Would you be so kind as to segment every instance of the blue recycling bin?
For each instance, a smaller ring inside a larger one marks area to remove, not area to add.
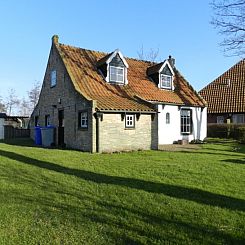
[[[42,145],[42,140],[41,131],[41,127],[37,126],[36,128],[35,126],[35,144],[38,145]]]

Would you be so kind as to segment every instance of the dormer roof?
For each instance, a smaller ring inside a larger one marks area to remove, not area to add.
[[[147,75],[150,76],[154,74],[162,72],[163,68],[167,65],[170,70],[172,74],[173,75],[174,75],[174,71],[171,65],[168,60],[166,60],[160,63],[155,64],[151,66],[147,69]]]
[[[106,55],[97,62],[97,67],[99,67],[104,64],[109,64],[116,55],[119,55],[120,58],[124,64],[126,68],[128,68],[128,64],[124,57],[123,56],[119,49],[114,50],[116,51],[110,53]]]

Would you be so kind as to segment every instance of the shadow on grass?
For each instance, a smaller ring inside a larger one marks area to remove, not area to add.
[[[245,164],[245,159],[229,159],[225,160],[220,160],[223,162],[235,164]]]
[[[148,192],[153,193],[158,193],[166,195],[172,197],[192,201],[199,203],[228,209],[232,210],[245,211],[245,200],[235,198],[213,193],[206,191],[198,189],[190,188],[181,186],[177,186],[163,183],[159,183],[137,179],[115,176],[111,176],[107,175],[83,170],[73,169],[49,162],[39,160],[35,159],[12,152],[0,150],[0,155],[26,164],[68,175],[75,176],[82,179],[87,181],[91,181],[95,183],[104,184],[108,184],[131,188]]]
[[[53,198],[49,196],[42,197],[39,195],[26,195],[22,192],[5,193],[12,198],[17,199],[21,204],[30,202],[33,206],[44,207],[39,212],[35,212],[35,220],[37,224],[39,219],[44,220],[52,220],[52,218],[64,220],[68,219],[77,227],[78,223],[86,223],[87,220],[97,224],[101,227],[104,227],[101,236],[113,238],[115,244],[151,244],[155,241],[162,244],[173,244],[185,244],[187,236],[190,241],[197,241],[201,244],[213,244],[215,240],[219,244],[244,244],[244,240],[218,229],[214,226],[209,227],[203,224],[198,224],[192,221],[184,220],[177,216],[166,216],[164,212],[156,213],[147,211],[136,206],[132,207],[129,203],[117,203],[120,201],[104,201],[99,197],[89,194],[85,194],[80,190],[72,190],[68,192],[57,192],[57,186],[52,190],[61,195],[68,195],[83,201],[83,203],[87,203],[93,209],[82,206],[78,206],[79,202],[63,202],[62,199],[58,199],[54,202]],[[0,200],[0,202],[6,203],[6,200]]]
[[[29,147],[33,147],[37,146],[35,145],[33,140],[30,138],[14,138],[16,139],[12,139],[0,140],[0,143],[2,143],[10,145],[22,146]]]

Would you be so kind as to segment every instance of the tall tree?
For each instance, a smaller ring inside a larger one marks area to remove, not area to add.
[[[34,82],[32,89],[29,91],[27,91],[30,104],[30,107],[32,111],[35,107],[37,103],[39,98],[40,91],[41,85],[40,87],[40,82],[36,82],[35,84]]]
[[[228,55],[244,56],[245,52],[245,0],[213,0],[211,4],[214,11],[214,16],[211,23],[217,29],[220,34],[224,36],[223,40],[220,44],[224,49],[225,53]]]
[[[14,89],[10,89],[8,92],[8,94],[6,98],[6,103],[7,111],[8,115],[12,115],[13,110],[19,105],[20,101],[16,95],[16,93]]]

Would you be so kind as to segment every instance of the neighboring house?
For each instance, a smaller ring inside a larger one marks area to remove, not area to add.
[[[158,64],[140,60],[124,57],[120,51],[116,50],[108,54],[65,45],[58,42],[58,36],[53,36],[52,45],[41,91],[39,101],[33,112],[30,123],[33,128],[38,125],[43,126],[52,125],[56,127],[55,143],[80,150],[94,152],[106,152],[143,149],[157,149],[160,144],[171,144],[175,141],[199,139],[203,140],[206,136],[206,106],[205,102],[180,74],[174,66],[174,59],[170,58]],[[35,137],[33,129],[31,137]]]
[[[208,123],[224,123],[228,122],[235,123],[245,123],[245,60],[242,60],[239,62],[201,90],[200,95],[207,101],[208,105]]]
[[[8,128],[7,130],[9,130],[9,128],[15,128],[27,129],[29,120],[29,117],[15,116],[7,116],[6,113],[0,113],[0,140],[5,138],[5,135],[10,133],[6,131],[7,126]]]
[[[0,140],[4,139],[4,130],[5,118],[7,117],[5,113],[0,113]]]

